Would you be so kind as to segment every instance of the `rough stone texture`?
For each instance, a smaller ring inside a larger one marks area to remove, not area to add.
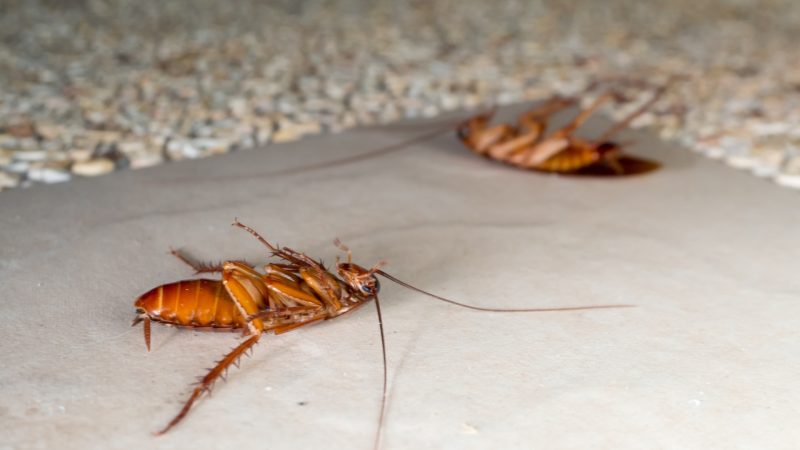
[[[538,99],[553,93],[576,94],[600,79],[660,83],[673,74],[681,79],[663,100],[635,124],[657,128],[660,137],[787,186],[800,186],[800,171],[795,163],[800,135],[800,71],[797,37],[800,33],[800,11],[794,0],[672,0],[667,2],[603,1],[586,0],[541,2],[510,0],[499,3],[473,0],[399,1],[346,0],[269,2],[246,0],[233,3],[210,0],[95,0],[87,1],[9,0],[0,5],[0,171],[13,174],[1,177],[0,189],[80,178],[86,158],[110,158],[115,169],[140,168],[175,160],[193,159],[365,125],[390,122],[405,117],[431,117],[450,110]]]
[[[0,447],[111,449],[146,448],[371,448],[378,411],[381,375],[376,318],[370,306],[342,318],[276,337],[269,336],[172,434],[157,439],[149,434],[175,414],[195,378],[239,339],[239,335],[154,327],[154,351],[146,353],[140,328],[130,328],[134,298],[153,286],[191,276],[187,268],[166,253],[169,246],[182,247],[201,259],[242,258],[263,262],[265,250],[248,235],[227,225],[236,216],[278,242],[332,261],[336,235],[353,248],[356,261],[369,265],[386,258],[388,271],[423,288],[473,304],[518,307],[631,303],[637,308],[574,313],[490,314],[454,308],[385,282],[382,293],[392,385],[384,439],[386,449],[585,448],[793,448],[800,442],[797,331],[800,326],[796,193],[666,145],[641,132],[628,132],[632,153],[647,155],[666,163],[662,171],[631,179],[578,179],[523,172],[475,157],[447,136],[403,150],[326,169],[286,172],[324,160],[336,160],[425,131],[421,124],[366,129],[207,159],[4,193],[0,198],[0,284],[4,288],[0,321]]]

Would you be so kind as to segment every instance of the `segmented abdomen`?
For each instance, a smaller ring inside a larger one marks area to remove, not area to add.
[[[559,153],[539,164],[528,168],[547,172],[560,173],[568,173],[573,172],[597,162],[599,158],[599,154],[593,148],[571,147]]]
[[[239,312],[220,280],[197,279],[195,280],[184,280],[159,286],[140,296],[135,303],[136,307],[142,309],[151,320],[187,326],[205,326],[231,328],[239,328],[245,326],[246,322]]]

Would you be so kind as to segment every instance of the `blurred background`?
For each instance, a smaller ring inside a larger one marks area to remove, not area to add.
[[[800,187],[800,49],[800,7],[792,0],[554,1],[293,1],[125,0],[63,1],[0,1],[0,190],[49,183],[254,148],[323,133],[417,117],[434,117],[447,111],[535,100],[555,94],[576,95],[594,83],[615,83],[631,90],[631,104],[606,112],[618,118],[650,95],[647,91],[675,75],[680,80],[651,112],[633,125],[650,127],[663,138],[786,186]]]

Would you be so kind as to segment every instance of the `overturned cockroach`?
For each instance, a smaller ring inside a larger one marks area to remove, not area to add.
[[[469,148],[480,155],[524,169],[553,173],[577,175],[630,175],[650,172],[658,168],[659,164],[655,162],[623,155],[622,145],[610,139],[653,105],[665,91],[666,85],[657,90],[651,99],[612,127],[597,139],[590,140],[574,136],[575,132],[598,107],[618,96],[610,91],[601,95],[588,107],[582,110],[567,125],[545,136],[549,116],[578,103],[574,98],[554,97],[535,108],[519,116],[517,125],[502,124],[489,126],[494,111],[477,115],[461,123],[457,131],[459,139]]]
[[[166,433],[185,417],[196,400],[205,392],[209,391],[216,380],[254,346],[265,332],[280,334],[318,321],[333,319],[374,300],[378,319],[383,359],[383,391],[375,447],[379,445],[387,397],[387,370],[385,341],[378,293],[380,286],[377,275],[432,298],[454,305],[479,311],[500,312],[527,312],[568,311],[624,307],[630,305],[606,305],[550,308],[508,309],[485,308],[465,304],[432,294],[402,281],[381,270],[383,261],[368,269],[352,262],[351,251],[336,239],[335,244],[347,254],[347,262],[336,262],[336,275],[303,253],[284,247],[273,245],[251,228],[236,220],[233,224],[247,231],[268,248],[272,255],[282,261],[266,264],[264,274],[255,270],[253,266],[243,261],[227,261],[218,265],[196,264],[173,249],[173,254],[195,269],[196,274],[222,272],[222,280],[200,279],[184,280],[156,287],[138,298],[135,303],[138,314],[133,325],[144,321],[144,338],[149,351],[151,321],[190,327],[211,327],[235,330],[242,329],[248,337],[219,361],[199,382],[180,411],[158,434]]]

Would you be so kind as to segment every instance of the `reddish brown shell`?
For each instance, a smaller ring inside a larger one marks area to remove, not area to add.
[[[134,306],[144,312],[150,319],[162,322],[186,326],[233,328],[242,328],[246,323],[220,280],[196,279],[194,280],[184,280],[159,286],[149,291],[138,298]]]

